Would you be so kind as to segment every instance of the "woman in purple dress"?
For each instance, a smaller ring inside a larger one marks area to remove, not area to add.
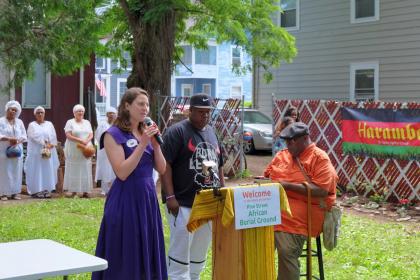
[[[108,269],[92,273],[92,279],[126,280],[135,279],[167,279],[163,231],[160,211],[152,175],[154,167],[160,174],[164,173],[166,166],[166,162],[162,154],[160,146],[154,137],[159,131],[155,124],[146,127],[144,121],[149,112],[149,104],[147,92],[139,88],[130,88],[125,92],[118,109],[118,116],[113,126],[104,133],[101,140],[104,144],[107,155],[117,177],[112,186],[105,203],[104,214],[100,229],[96,251],[96,256],[106,259],[108,263]]]

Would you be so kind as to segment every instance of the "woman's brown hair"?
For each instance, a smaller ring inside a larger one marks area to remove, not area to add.
[[[126,90],[122,98],[118,107],[118,114],[117,118],[114,123],[114,125],[121,129],[123,131],[127,132],[131,132],[130,114],[128,110],[126,108],[126,103],[131,104],[132,104],[135,99],[141,94],[145,95],[148,99],[149,97],[148,93],[144,89],[137,87],[133,87]],[[144,125],[143,123],[140,123],[138,127],[139,131],[143,131]]]

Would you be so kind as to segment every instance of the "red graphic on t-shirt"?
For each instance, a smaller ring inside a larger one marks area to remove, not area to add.
[[[196,148],[192,142],[192,138],[190,138],[190,140],[188,142],[188,148],[191,152],[195,152]]]

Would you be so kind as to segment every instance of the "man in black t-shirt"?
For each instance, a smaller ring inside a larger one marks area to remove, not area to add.
[[[206,255],[211,239],[211,223],[205,224],[193,233],[189,233],[186,227],[197,190],[219,183],[210,173],[204,172],[202,167],[203,161],[210,164],[220,179],[220,187],[224,187],[223,162],[219,143],[213,130],[208,124],[210,119],[211,99],[207,94],[199,94],[191,97],[189,119],[181,121],[167,129],[164,136],[164,143],[162,150],[167,162],[166,172],[162,177],[163,200],[167,205],[167,218],[170,228],[170,244],[168,252],[168,275],[171,280],[184,279],[199,279],[200,274],[205,265]]]

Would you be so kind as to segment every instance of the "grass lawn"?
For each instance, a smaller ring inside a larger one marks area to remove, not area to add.
[[[412,225],[378,221],[367,218],[348,214],[344,214],[343,223],[338,248],[331,252],[324,250],[324,266],[327,279],[339,280],[344,279],[420,279],[420,233]],[[42,238],[51,239],[92,254],[94,253],[98,231],[102,215],[104,199],[63,199],[50,200],[6,205],[0,206],[0,242]],[[207,267],[200,278],[206,280],[211,279],[211,268]],[[71,279],[90,279],[90,274],[82,274],[69,277]],[[165,221],[165,238],[168,243],[169,232]],[[22,260],[22,266],[26,262],[30,262],[35,260]],[[211,253],[207,262],[211,264]],[[316,261],[314,260],[314,271],[316,272]]]

